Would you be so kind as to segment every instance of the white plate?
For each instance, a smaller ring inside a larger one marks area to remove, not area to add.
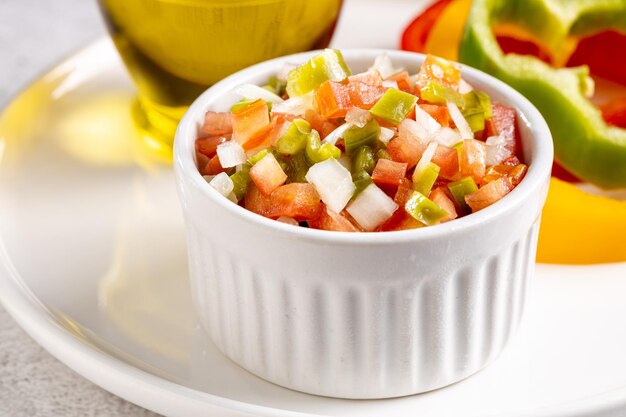
[[[200,330],[191,309],[186,276],[186,257],[182,223],[170,169],[153,165],[138,156],[137,150],[124,132],[129,127],[128,106],[132,97],[131,87],[110,43],[103,40],[83,50],[42,77],[12,103],[0,121],[0,229],[4,247],[0,254],[0,298],[6,309],[42,346],[79,373],[108,390],[135,403],[168,416],[331,416],[335,417],[524,416],[624,416],[626,412],[626,264],[582,267],[538,266],[532,297],[521,331],[501,357],[481,373],[451,387],[418,396],[378,401],[347,401],[310,396],[280,388],[247,373],[223,357]],[[353,44],[340,30],[338,46]]]

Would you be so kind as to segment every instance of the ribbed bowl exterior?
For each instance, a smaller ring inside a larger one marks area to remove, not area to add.
[[[461,241],[442,239],[429,242],[406,242],[385,248],[370,246],[337,245],[321,247],[314,242],[298,241],[287,236],[259,233],[254,225],[217,215],[208,201],[191,204],[205,214],[186,213],[191,287],[197,314],[215,344],[223,353],[245,369],[278,385],[313,394],[346,398],[386,398],[424,392],[454,383],[478,371],[499,354],[514,333],[523,314],[528,285],[533,273],[539,220],[528,213],[512,224],[490,225],[478,229],[477,234]],[[539,201],[531,207],[539,209]]]
[[[314,52],[280,58],[253,66],[216,84],[194,102],[180,124],[175,141],[175,172],[187,230],[191,286],[197,314],[217,347],[232,360],[259,377],[289,388],[318,395],[348,398],[387,398],[424,392],[454,383],[480,370],[500,353],[518,326],[524,310],[528,284],[532,277],[541,209],[545,201],[552,162],[552,143],[548,127],[539,113],[526,99],[504,84],[476,70],[463,67],[464,78],[476,88],[487,92],[494,101],[516,107],[528,172],[522,183],[501,201],[475,214],[440,225],[413,231],[378,233],[343,233],[309,230],[276,222],[255,215],[219,196],[198,173],[194,159],[194,144],[207,109],[224,110],[240,98],[231,92],[242,83],[262,84],[286,63],[305,62]],[[347,63],[357,72],[367,69],[382,50],[348,50],[343,52]],[[386,51],[395,64],[416,69],[425,58],[421,55],[397,51]]]

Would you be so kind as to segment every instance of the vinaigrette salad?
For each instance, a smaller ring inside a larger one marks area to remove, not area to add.
[[[519,184],[528,169],[521,161],[521,147],[514,109],[493,103],[486,93],[474,90],[462,77],[460,69],[448,60],[428,55],[416,75],[395,67],[387,55],[379,56],[366,72],[352,75],[339,51],[327,49],[301,66],[283,69],[263,87],[250,84],[241,85],[233,91],[242,98],[227,112],[207,111],[201,137],[196,140],[196,158],[199,170],[211,186],[228,199],[255,213],[285,223],[324,230],[361,232],[406,230],[439,224],[476,212],[498,201]]]

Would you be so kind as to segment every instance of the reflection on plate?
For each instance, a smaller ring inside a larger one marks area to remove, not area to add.
[[[502,356],[483,372],[451,387],[421,395],[391,400],[353,401],[322,398],[286,390],[252,376],[223,357],[200,330],[192,312],[186,276],[186,254],[182,223],[170,168],[151,161],[138,143],[126,139],[130,121],[127,112],[132,99],[131,87],[109,41],[99,41],[51,71],[16,99],[0,121],[0,231],[5,249],[0,255],[0,298],[7,309],[38,342],[78,372],[107,389],[142,406],[170,416],[382,416],[613,416],[626,406],[626,302],[626,264],[585,267],[538,266],[529,312],[520,332]]]

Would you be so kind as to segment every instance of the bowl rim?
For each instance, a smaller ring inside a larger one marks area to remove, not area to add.
[[[351,233],[320,230],[290,225],[261,216],[231,202],[212,188],[198,171],[195,161],[195,141],[197,137],[197,115],[205,113],[210,107],[211,102],[228,93],[246,79],[262,74],[273,75],[286,63],[304,62],[322,50],[316,50],[279,57],[259,63],[239,71],[225,78],[204,91],[189,107],[178,126],[174,142],[174,167],[178,183],[186,176],[186,182],[214,204],[247,222],[272,232],[276,232],[301,240],[325,243],[340,243],[354,245],[387,244],[422,241],[467,233],[499,218],[523,203],[547,183],[551,170],[553,158],[553,145],[551,133],[542,115],[528,99],[507,84],[477,69],[458,63],[466,80],[486,85],[506,98],[507,104],[515,108],[518,115],[518,123],[525,123],[531,131],[530,139],[533,144],[533,154],[524,179],[508,194],[499,201],[475,213],[444,223],[415,230]],[[419,53],[377,48],[339,48],[349,66],[352,60],[368,58],[373,62],[376,56],[386,53],[393,60],[405,60],[420,65],[427,56]]]

